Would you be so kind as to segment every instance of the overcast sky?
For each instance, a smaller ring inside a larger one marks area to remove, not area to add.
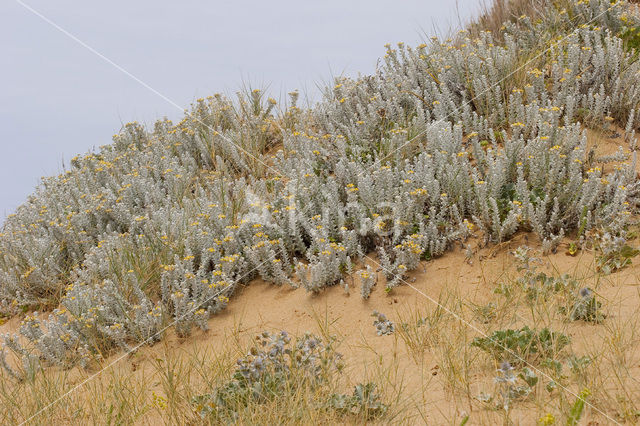
[[[43,175],[58,174],[71,157],[110,142],[123,123],[135,120],[149,124],[165,116],[175,121],[195,98],[218,92],[233,93],[244,83],[261,88],[268,85],[270,94],[277,98],[296,88],[317,100],[317,86],[331,80],[332,76],[373,72],[377,59],[384,54],[384,44],[402,41],[414,46],[438,32],[441,36],[478,13],[482,0],[447,0],[365,1],[341,0],[208,1],[111,0],[107,2],[63,0],[3,0],[0,5],[0,207],[0,222],[27,198]]]

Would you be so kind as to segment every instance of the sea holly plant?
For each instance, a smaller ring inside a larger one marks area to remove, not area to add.
[[[389,406],[383,403],[375,383],[357,384],[354,388],[352,395],[329,393],[335,381],[335,376],[343,370],[343,357],[334,348],[335,341],[331,337],[328,341],[308,333],[294,339],[286,332],[274,333],[265,331],[258,335],[246,355],[236,362],[236,367],[231,379],[214,388],[212,392],[194,397],[191,402],[195,411],[202,419],[213,422],[231,422],[237,420],[238,413],[248,407],[266,403],[281,398],[286,398],[306,390],[314,392],[316,396],[325,395],[326,399],[318,408],[332,410],[343,416],[356,416],[371,420],[384,416]]]
[[[307,333],[293,341],[287,332],[273,333],[265,331],[258,336],[246,355],[237,361],[235,370],[230,380],[217,387],[210,393],[197,396],[192,402],[197,413],[204,419],[215,421],[233,420],[238,412],[250,404],[260,404],[289,394],[305,387],[313,389],[327,385],[333,373],[342,370],[342,356],[333,347],[334,341],[326,341],[316,336]]]
[[[515,250],[513,254],[517,261],[517,270],[522,274],[516,279],[516,283],[525,291],[528,298],[532,300],[545,299],[556,294],[563,294],[573,291],[579,287],[579,283],[573,278],[566,274],[558,276],[551,276],[538,269],[538,265],[542,263],[540,259],[532,256],[530,247],[522,246]]]
[[[551,331],[547,327],[540,330],[531,329],[527,326],[520,329],[507,329],[494,331],[490,336],[475,338],[470,345],[485,351],[498,361],[506,361],[513,365],[520,365],[526,362],[532,362],[536,360],[552,357],[557,354],[570,343],[570,338],[563,333]]]
[[[355,386],[352,395],[340,394],[333,394],[328,402],[328,406],[332,409],[342,414],[349,414],[362,416],[368,420],[372,420],[385,414],[389,407],[381,401],[381,397],[377,390],[376,384],[370,382],[365,384],[360,383]]]
[[[502,362],[499,367],[494,381],[499,385],[499,391],[502,401],[502,408],[508,412],[512,401],[523,399],[531,392],[531,388],[536,384],[537,378],[531,370],[523,370],[525,372],[515,376],[513,372],[514,368],[509,362]],[[520,378],[527,384],[523,385],[516,385],[517,378]]]
[[[586,287],[579,290],[575,301],[568,312],[569,320],[576,321],[580,320],[588,322],[599,323],[604,320],[605,316],[601,308],[602,304],[597,299],[594,291],[587,287]]]
[[[533,371],[526,367],[520,372],[516,374],[514,366],[505,361],[500,363],[499,367],[496,371],[496,376],[493,378],[496,385],[496,395],[500,398],[496,398],[493,394],[482,393],[476,398],[485,403],[494,405],[496,409],[501,409],[508,412],[512,406],[514,402],[523,400],[529,396],[538,382],[538,377]]]
[[[608,274],[624,268],[632,263],[632,259],[640,253],[640,250],[639,250],[628,245],[625,238],[613,236],[606,232],[599,241],[598,246],[601,252],[597,259],[597,266],[599,270],[606,274]]]
[[[547,299],[554,296],[561,306],[557,309],[571,321],[583,321],[597,323],[603,322],[605,316],[602,310],[602,303],[598,300],[594,291],[587,287],[580,287],[580,282],[566,274],[558,276],[550,276],[543,272],[538,271],[537,264],[539,260],[530,255],[530,249],[520,246],[514,253],[518,263],[517,269],[523,273],[515,282],[524,289],[528,298],[535,301]],[[610,253],[624,251],[626,246],[623,238],[616,239],[621,249],[614,249]],[[495,292],[506,294],[512,290],[505,284],[497,288]]]
[[[387,319],[386,315],[374,310],[372,314],[375,318],[372,324],[375,326],[377,334],[380,336],[393,334],[395,330],[395,324],[391,321]]]

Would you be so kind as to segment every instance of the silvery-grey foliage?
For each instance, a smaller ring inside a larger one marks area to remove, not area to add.
[[[393,322],[387,319],[385,315],[379,312],[374,310],[372,314],[375,318],[372,324],[376,327],[376,331],[379,336],[384,335],[388,335],[393,334],[395,330],[395,326]]]
[[[358,271],[358,274],[360,278],[361,293],[362,299],[368,299],[372,291],[373,287],[376,283],[376,277],[374,272],[370,266],[366,265],[365,269]]]
[[[297,91],[282,106],[258,89],[240,93],[235,101],[220,94],[196,101],[178,124],[162,119],[151,129],[128,122],[107,146],[73,159],[64,174],[47,178],[4,224],[0,236],[0,311],[13,315],[22,308],[57,308],[48,319],[33,315],[22,326],[23,343],[9,336],[3,346],[15,349],[24,360],[39,359],[70,365],[108,349],[157,340],[164,325],[174,322],[179,334],[187,335],[194,326],[206,328],[209,317],[224,308],[238,285],[258,277],[276,284],[294,284],[293,277],[313,293],[339,282],[357,258],[377,250],[390,291],[423,259],[439,256],[455,243],[476,235],[488,242],[504,241],[520,229],[536,232],[548,252],[569,232],[599,228],[613,236],[619,236],[638,200],[634,152],[619,151],[614,155],[594,160],[588,149],[584,125],[606,129],[618,123],[634,147],[640,101],[640,64],[620,39],[621,31],[638,23],[625,1],[594,0],[573,2],[571,10],[546,9],[535,23],[525,17],[506,23],[499,37],[485,32],[473,40],[465,30],[454,40],[437,40],[415,47],[389,45],[376,73],[355,79],[340,77],[326,89],[322,102],[307,110],[299,108]],[[363,298],[370,294],[372,272],[366,280],[361,274]],[[524,58],[538,58],[522,68]]]

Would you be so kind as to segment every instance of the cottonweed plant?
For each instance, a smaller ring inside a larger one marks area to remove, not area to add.
[[[376,278],[375,274],[370,266],[366,265],[365,269],[358,271],[358,274],[360,278],[361,292],[361,297],[364,299],[368,299],[376,283]]]
[[[534,16],[507,21],[499,33],[462,31],[454,41],[434,39],[415,48],[389,46],[376,73],[354,79],[340,77],[326,89],[322,100],[311,108],[300,109],[296,91],[281,105],[260,90],[245,90],[234,100],[220,94],[196,101],[177,125],[164,118],[150,130],[136,123],[126,124],[107,146],[73,159],[64,174],[46,179],[4,224],[0,236],[0,310],[4,316],[24,311],[50,312],[48,319],[34,313],[24,323],[22,338],[5,337],[3,346],[25,358],[67,365],[139,342],[155,342],[164,326],[174,323],[180,336],[197,327],[206,328],[209,317],[224,308],[239,285],[259,277],[270,283],[300,285],[313,293],[339,282],[367,252],[378,251],[387,280],[386,291],[392,291],[420,261],[441,255],[454,244],[475,235],[486,243],[504,241],[520,229],[537,233],[546,252],[554,249],[565,234],[599,229],[615,237],[621,236],[637,206],[639,188],[634,170],[636,153],[623,151],[601,161],[587,146],[586,127],[622,128],[631,142],[640,121],[640,65],[628,35],[640,22],[627,1],[565,1],[561,9],[550,2]]]

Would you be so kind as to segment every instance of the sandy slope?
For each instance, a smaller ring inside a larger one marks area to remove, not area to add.
[[[470,414],[471,424],[490,424],[501,419],[500,415],[469,397],[491,388],[495,365],[483,353],[469,351],[468,344],[472,338],[501,327],[550,326],[562,330],[573,337],[572,350],[578,354],[612,350],[607,341],[615,338],[609,326],[560,322],[552,318],[548,324],[538,316],[534,319],[525,306],[514,315],[499,317],[489,325],[478,320],[469,307],[497,300],[494,291],[497,283],[508,280],[517,275],[511,250],[525,244],[535,247],[537,243],[531,235],[521,233],[507,243],[487,248],[478,248],[471,262],[466,262],[464,250],[456,249],[435,260],[426,262],[409,276],[407,284],[397,288],[389,295],[385,294],[383,273],[378,273],[379,282],[369,300],[361,300],[357,278],[346,280],[352,288],[349,295],[338,285],[315,295],[302,290],[276,286],[257,280],[240,290],[226,310],[209,321],[210,331],[196,331],[190,338],[180,339],[170,332],[162,342],[151,347],[144,347],[132,356],[113,355],[107,362],[117,361],[113,369],[127,375],[152,375],[154,359],[167,356],[167,350],[179,358],[205,347],[220,353],[264,330],[284,330],[298,335],[307,331],[319,333],[324,326],[340,340],[339,350],[347,362],[346,378],[352,383],[385,378],[400,390],[400,405],[404,407],[400,423],[421,423],[442,424],[459,422],[465,413]],[[583,279],[585,284],[595,289],[605,305],[608,323],[623,325],[637,316],[640,305],[640,266],[634,266],[600,279],[593,273],[594,255],[585,251],[571,258],[561,246],[557,253],[543,258],[546,271],[570,274]],[[422,357],[415,357],[398,335],[376,336],[371,314],[374,309],[384,313],[398,324],[413,314],[432,312],[439,304],[454,313],[443,327],[448,327],[439,346],[427,347]],[[543,414],[551,400],[521,403],[511,416],[522,424],[530,424]],[[630,383],[637,386],[632,391],[637,396],[640,361],[626,359]],[[604,387],[610,386],[614,393],[621,392],[614,376],[604,371],[600,382]],[[461,377],[451,377],[456,368],[442,362],[461,362],[466,357],[470,357],[468,369],[460,368]],[[634,334],[624,343],[634,348],[625,352],[624,357],[637,356],[638,339]],[[14,318],[0,327],[0,332],[16,331],[20,318]],[[88,373],[74,368],[70,379],[79,384]],[[587,409],[588,416],[605,424],[610,423],[593,409]],[[593,404],[611,413],[605,402],[594,399]],[[566,395],[570,401],[579,389],[569,386]],[[452,351],[455,359],[447,361],[445,347]],[[621,327],[618,338],[625,339]],[[155,424],[153,416],[144,420]]]
[[[543,269],[550,273],[569,273],[596,291],[605,308],[607,319],[603,325],[558,321],[557,316],[549,313],[546,320],[543,312],[525,304],[514,308],[499,306],[501,311],[493,321],[486,323],[478,319],[472,308],[500,299],[493,293],[498,283],[511,280],[517,275],[511,251],[521,245],[539,247],[539,242],[530,234],[520,233],[507,243],[479,249],[477,240],[468,241],[475,252],[472,259],[467,259],[464,250],[458,247],[438,259],[426,262],[409,276],[406,284],[385,295],[383,273],[378,273],[378,283],[369,300],[361,300],[358,278],[347,278],[350,294],[338,286],[327,289],[316,295],[288,287],[279,287],[257,280],[239,290],[224,312],[210,319],[208,332],[197,331],[187,339],[180,339],[170,332],[162,342],[151,347],[143,347],[133,356],[113,355],[107,362],[116,362],[114,370],[133,376],[152,374],[152,361],[170,352],[179,357],[205,347],[220,353],[264,330],[284,330],[297,335],[307,331],[318,333],[324,328],[339,338],[339,350],[347,362],[346,378],[352,383],[386,379],[386,389],[398,389],[403,416],[393,420],[403,423],[459,424],[465,413],[470,415],[470,424],[491,424],[502,420],[500,413],[488,409],[471,397],[492,388],[495,365],[482,352],[469,350],[469,342],[475,337],[500,328],[533,327],[549,326],[561,330],[573,338],[571,350],[578,355],[589,354],[602,357],[591,384],[597,389],[591,403],[611,416],[621,408],[612,405],[611,400],[640,398],[639,338],[635,331],[640,303],[640,260],[634,260],[634,266],[605,277],[595,274],[594,253],[582,251],[574,257],[565,254],[567,241],[555,254],[543,257]],[[412,317],[433,312],[439,305],[447,314],[441,329],[432,331],[436,344],[426,348],[423,355],[416,356],[397,333],[390,336],[377,336],[372,323],[372,310],[384,313],[398,325]],[[516,406],[511,417],[521,424],[531,424],[551,407],[561,405],[562,396],[542,396]],[[589,132],[589,146],[597,146],[598,155],[613,154],[621,144],[628,150],[628,145],[620,138]],[[587,408],[587,417],[602,424],[612,423],[594,408]],[[0,326],[0,333],[15,332],[21,319],[17,317]],[[563,397],[570,402],[580,389],[569,383]],[[70,379],[79,384],[88,373],[74,368]],[[154,423],[157,418],[149,417],[146,421]],[[368,260],[374,270],[379,266]]]

